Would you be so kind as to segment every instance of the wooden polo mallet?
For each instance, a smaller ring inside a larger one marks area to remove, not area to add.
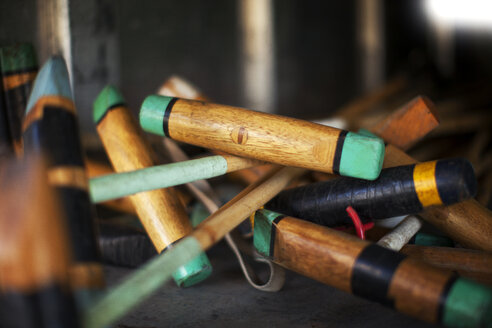
[[[70,276],[72,286],[76,292],[78,303],[82,308],[104,287],[103,269],[100,262],[99,251],[96,236],[93,208],[89,198],[87,178],[85,172],[75,107],[72,98],[68,73],[63,57],[56,56],[51,58],[44,64],[37,77],[28,102],[23,128],[24,150],[25,155],[33,153],[41,153],[46,156],[48,164],[48,178],[50,185],[54,187],[59,196],[70,233],[70,240],[74,255],[74,262],[71,267]]]
[[[140,113],[140,124],[144,130],[176,140],[212,149],[220,150],[234,155],[248,157],[287,166],[292,166],[372,180],[378,177],[382,163],[384,146],[381,140],[301,120],[269,114],[233,107],[164,96],[147,96],[142,105]]]
[[[277,263],[289,269],[339,289],[367,299],[381,303],[405,314],[433,323],[441,324],[448,327],[482,327],[492,322],[492,290],[484,286],[466,279],[457,277],[453,272],[438,269],[398,253],[338,231],[267,210],[260,210],[255,214],[254,233],[254,243],[257,250]]]
[[[31,44],[23,43],[0,48],[0,64],[3,88],[2,90],[9,124],[9,128],[15,151],[18,155],[22,153],[22,124],[26,109],[27,102],[38,70],[37,60],[35,50]]]
[[[154,166],[156,162],[155,155],[144,137],[142,132],[124,103],[124,99],[117,89],[111,86],[106,86],[101,92],[94,103],[94,119],[98,133],[102,141],[109,158],[116,172],[127,172]],[[158,253],[162,253],[171,248],[180,239],[192,231],[192,227],[183,207],[172,188],[167,188],[137,193],[130,197],[139,217]],[[212,267],[205,253],[201,253],[189,262],[183,264],[173,275],[175,282],[180,286],[190,286],[207,278],[211,273]]]
[[[226,234],[261,206],[287,186],[289,182],[303,174],[306,171],[287,167],[278,171],[279,167],[274,167],[270,172],[256,181],[199,225],[193,235],[185,238],[176,244],[175,248],[170,250],[161,256],[155,258],[120,284],[110,291],[88,310],[85,316],[85,328],[103,327],[118,319],[131,309],[138,304],[138,300],[142,300],[147,297],[169,279],[173,270],[183,263],[192,258],[218,241]]]
[[[78,315],[70,287],[69,275],[72,254],[65,223],[55,191],[48,183],[44,164],[40,157],[32,156],[22,161],[3,162],[0,168],[0,189],[2,193],[0,200],[0,296],[1,301],[0,320],[2,327],[44,328],[53,327],[80,327]]]

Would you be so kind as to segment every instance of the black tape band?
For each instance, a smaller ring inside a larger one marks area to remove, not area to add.
[[[392,251],[375,244],[371,244],[360,253],[355,262],[352,272],[351,286],[353,294],[371,300],[381,303],[388,306],[393,307],[393,300],[388,299],[387,295],[394,273],[399,265],[406,257],[405,255]]]
[[[117,103],[107,108],[107,109],[104,113],[99,119],[96,123],[97,126],[106,116],[110,111],[116,108],[121,107],[126,107],[126,103]]]
[[[287,216],[284,215],[281,215],[277,217],[272,221],[271,230],[270,242],[269,255],[272,259],[274,255],[274,251],[276,232],[276,224],[277,224],[283,219]]]
[[[438,323],[442,323],[443,316],[444,314],[444,310],[447,299],[447,298],[452,287],[456,281],[459,277],[457,274],[453,274],[453,276],[447,281],[439,298],[438,315]]]
[[[166,137],[170,137],[169,132],[169,118],[173,107],[175,103],[179,98],[174,97],[170,102],[169,102],[166,108],[163,119],[163,130]]]
[[[333,163],[333,173],[338,174],[339,174],[340,163],[342,151],[346,135],[348,134],[348,131],[342,130],[338,138],[334,156]]]

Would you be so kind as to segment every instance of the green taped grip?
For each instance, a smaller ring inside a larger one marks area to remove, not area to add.
[[[341,154],[339,171],[340,175],[369,180],[375,180],[379,175],[381,171],[384,159],[385,149],[384,143],[382,139],[370,136],[349,132],[345,137]]]
[[[125,101],[118,89],[111,85],[108,85],[101,91],[94,102],[93,107],[93,118],[95,123],[98,123],[105,114],[109,108],[119,104],[124,104]]]
[[[141,124],[142,129],[150,133],[165,136],[163,128],[163,124],[164,116],[166,110],[173,97],[153,95],[147,97],[142,104],[139,116],[140,126]]]
[[[485,286],[463,278],[458,278],[450,289],[444,306],[442,322],[446,327],[492,327],[492,290]]]
[[[206,254],[202,253],[186,264],[178,268],[172,275],[176,283],[180,287],[188,287],[198,283],[204,280],[209,277],[212,272],[212,266]]]
[[[272,241],[271,238],[271,229],[273,221],[278,217],[283,215],[278,213],[264,209],[255,212],[254,225],[254,232],[253,239],[254,245],[258,252],[267,257],[269,257],[271,253],[271,249],[270,249]]]
[[[2,73],[6,73],[18,71],[22,72],[23,71],[37,68],[38,65],[35,51],[32,45],[27,43],[22,43],[0,48],[0,65]]]

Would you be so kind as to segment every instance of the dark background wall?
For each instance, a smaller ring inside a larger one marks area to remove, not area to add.
[[[234,105],[244,105],[241,97],[240,34],[238,14],[238,1],[224,0],[203,1],[197,0],[163,1],[69,0],[74,92],[83,130],[93,131],[91,112],[92,103],[98,92],[109,82],[120,86],[131,108],[137,112],[143,98],[154,91],[172,74],[180,75],[196,85],[217,102]],[[277,113],[304,118],[319,118],[327,116],[340,106],[364,92],[361,81],[360,52],[357,43],[356,1],[327,1],[277,0],[273,2],[277,92],[275,96]],[[400,73],[414,74],[423,70],[434,75],[433,41],[422,7],[422,1],[385,1],[384,23],[385,27],[385,75],[387,79]],[[488,59],[492,51],[492,33],[456,33],[456,78],[492,76],[492,67]],[[38,46],[36,0],[7,1],[0,0],[0,42],[29,41]]]

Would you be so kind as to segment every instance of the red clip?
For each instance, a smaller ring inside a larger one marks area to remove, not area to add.
[[[349,205],[346,209],[346,210],[354,225],[357,234],[360,239],[365,240],[365,232],[375,226],[373,222],[371,222],[364,224],[363,225],[356,211],[350,206]]]

